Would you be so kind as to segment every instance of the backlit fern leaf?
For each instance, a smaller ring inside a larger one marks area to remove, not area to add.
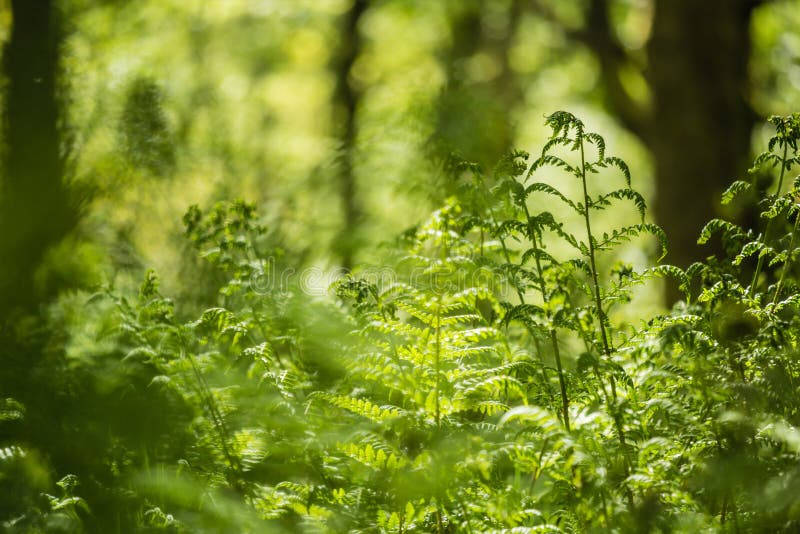
[[[615,156],[610,156],[602,159],[604,166],[612,166],[618,168],[622,172],[625,179],[627,188],[630,189],[632,179],[631,175],[630,170],[626,162],[619,158]]]
[[[379,406],[366,399],[354,398],[348,396],[331,394],[323,392],[315,392],[310,398],[318,398],[325,401],[330,404],[346,410],[354,414],[365,418],[377,423],[385,422],[385,421],[396,418],[402,415],[402,410],[393,406]]]
[[[721,199],[721,203],[724,205],[728,204],[741,194],[746,192],[750,192],[752,188],[751,184],[745,181],[737,180],[732,183],[723,193]]]
[[[720,219],[712,219],[703,228],[697,241],[698,244],[704,244],[708,242],[715,233],[721,233],[726,236],[732,236],[736,237],[744,235],[741,228],[733,223]]]
[[[531,168],[532,172],[546,166],[550,166],[563,169],[570,174],[574,174],[578,171],[561,157],[550,154],[544,154],[534,162]]]
[[[552,130],[552,137],[568,137],[571,131],[574,132],[575,137],[579,137],[583,136],[585,128],[583,122],[569,112],[563,111],[556,111],[547,117],[545,123]]]
[[[392,335],[396,337],[404,337],[408,339],[424,339],[428,337],[430,333],[429,328],[419,328],[406,323],[400,322],[373,321],[369,326],[369,329],[379,333]]]
[[[368,443],[364,446],[360,446],[352,442],[340,444],[336,447],[349,457],[364,465],[381,472],[387,471],[391,473],[397,471],[406,467],[407,462],[403,457],[398,455],[391,451],[387,453],[383,448],[376,448]]]
[[[525,190],[526,197],[535,192],[541,192],[556,197],[575,211],[579,211],[577,205],[569,199],[562,193],[552,186],[542,182],[537,182],[528,186]]]
[[[631,189],[619,189],[599,196],[591,202],[590,207],[597,209],[603,209],[606,207],[611,205],[610,199],[623,200],[631,200],[635,205],[641,218],[644,219],[646,208],[646,203],[642,195]]]
[[[597,147],[598,153],[598,162],[606,161],[605,156],[606,146],[604,138],[598,134],[593,132],[589,132],[583,137],[586,141],[593,144]]]
[[[733,260],[733,265],[739,265],[746,259],[751,256],[756,255],[759,257],[768,257],[774,254],[774,250],[770,247],[760,241],[750,241],[744,245],[739,253]]]

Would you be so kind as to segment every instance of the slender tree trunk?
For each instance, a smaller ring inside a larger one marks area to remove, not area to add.
[[[750,158],[750,136],[756,117],[748,103],[748,66],[750,51],[750,23],[753,9],[764,0],[656,0],[651,35],[647,45],[647,66],[643,71],[652,95],[652,105],[644,106],[628,94],[620,77],[623,68],[642,68],[619,42],[610,19],[609,0],[590,0],[585,27],[567,33],[583,42],[597,54],[601,67],[601,79],[605,103],[626,128],[637,134],[650,149],[654,157],[656,185],[655,213],[657,221],[665,230],[670,242],[668,262],[684,267],[716,251],[700,247],[695,243],[702,227],[715,213],[721,191],[734,179],[741,176]],[[681,297],[675,284],[669,284],[666,297],[669,304]],[[536,3],[541,14],[552,18],[552,13],[541,3]]]
[[[0,318],[15,306],[29,307],[34,304],[33,273],[47,248],[63,237],[73,224],[74,217],[63,180],[63,169],[59,129],[59,105],[57,82],[59,59],[60,31],[57,14],[52,0],[11,0],[13,22],[11,35],[4,54],[5,73],[7,80],[4,133],[3,178],[0,187]]]
[[[750,139],[755,117],[747,102],[748,78],[747,68],[750,52],[749,28],[752,10],[757,3],[750,0],[727,0],[723,3],[691,0],[661,0],[656,2],[652,33],[648,46],[648,77],[653,97],[653,111],[645,138],[654,155],[656,180],[656,216],[670,240],[671,250],[667,261],[684,266],[713,252],[699,247],[696,240],[703,225],[714,213],[719,203],[719,193],[734,179],[741,176],[750,158]],[[667,299],[673,301],[679,296],[673,287]]]
[[[357,114],[361,95],[359,89],[354,86],[350,79],[351,70],[361,50],[361,41],[358,25],[368,5],[367,0],[354,0],[353,5],[345,15],[342,23],[341,44],[332,66],[336,76],[336,85],[334,93],[334,128],[338,129],[341,149],[341,156],[339,170],[339,188],[343,218],[342,229],[336,245],[340,256],[341,266],[349,270],[353,264],[353,259],[358,247],[358,229],[363,215],[357,197],[357,184],[354,168],[354,155],[357,132]]]
[[[59,391],[51,386],[58,381],[57,368],[49,368],[44,347],[51,341],[50,332],[41,330],[42,320],[27,321],[36,314],[36,306],[50,296],[35,291],[35,272],[48,248],[61,239],[73,226],[75,218],[63,179],[64,169],[59,127],[60,110],[58,92],[59,51],[61,34],[54,0],[11,0],[12,23],[11,34],[3,53],[3,67],[6,80],[0,184],[0,363],[0,391],[26,406],[26,417],[13,426],[5,425],[5,438],[42,452],[42,457],[53,463],[56,474],[75,470],[62,471],[54,444],[63,444],[60,424],[54,424],[65,405]],[[23,323],[29,331],[20,337],[16,327]],[[23,478],[19,483],[23,489],[28,482]],[[26,499],[24,491],[14,498]]]

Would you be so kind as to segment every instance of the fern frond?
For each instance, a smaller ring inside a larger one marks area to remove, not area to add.
[[[721,233],[726,237],[731,236],[736,237],[744,235],[742,229],[736,224],[720,219],[712,219],[703,228],[697,241],[698,244],[706,244],[715,233]]]
[[[506,312],[503,319],[506,324],[515,320],[532,321],[534,317],[542,317],[546,314],[542,307],[535,305],[526,303],[514,306]]]
[[[379,333],[393,335],[399,337],[403,337],[407,339],[425,339],[429,337],[430,331],[428,328],[419,328],[406,323],[396,321],[392,322],[380,321],[372,321],[368,326],[369,329]]]
[[[466,380],[455,386],[464,397],[476,396],[481,397],[487,394],[492,397],[511,394],[519,398],[524,398],[522,385],[516,378],[506,375],[501,375],[497,374],[480,378]]]
[[[551,185],[541,182],[537,182],[528,186],[525,190],[525,198],[534,192],[541,192],[549,195],[554,196],[560,200],[575,211],[579,211],[575,203],[573,202],[557,189]]]
[[[500,332],[496,329],[491,327],[481,327],[456,331],[450,331],[442,333],[442,341],[447,344],[456,345],[460,345],[466,343],[475,343],[492,339],[497,339],[502,337]]]
[[[622,172],[625,179],[627,188],[630,189],[632,179],[630,170],[626,162],[619,158],[614,156],[608,156],[610,157],[602,158],[603,165],[605,166],[609,165],[618,168]]]
[[[310,400],[318,398],[330,404],[377,423],[381,423],[400,417],[404,413],[402,409],[394,406],[379,406],[366,399],[360,398],[354,398],[342,395],[337,395],[319,391],[310,394]]]
[[[773,248],[760,241],[750,241],[744,245],[739,253],[733,260],[733,265],[739,265],[746,259],[751,256],[756,255],[760,258],[766,258],[773,255],[775,252]]]
[[[593,132],[589,132],[584,135],[584,140],[596,146],[598,151],[598,162],[603,162],[605,159],[605,154],[606,146],[605,141],[602,136],[598,134]]]
[[[570,146],[573,141],[565,137],[555,136],[557,137],[551,137],[545,144],[542,149],[541,154],[543,156],[548,154],[554,148],[558,146]],[[532,173],[534,169],[532,168],[528,175],[528,177]]]
[[[583,137],[585,128],[583,122],[569,112],[563,111],[557,111],[546,117],[545,124],[551,128],[552,133],[552,137],[568,137],[571,130],[574,131],[575,137]]]
[[[424,352],[418,347],[414,345],[409,345],[396,348],[398,357],[412,363],[420,369],[424,369],[428,367],[428,361],[430,357],[426,352]]]
[[[733,201],[737,197],[743,193],[750,192],[752,189],[751,183],[740,180],[736,180],[723,192],[721,199],[721,204],[726,205]]]
[[[337,449],[356,461],[377,471],[385,471],[394,472],[406,467],[407,462],[403,456],[393,451],[374,447],[371,443],[361,446],[355,443],[347,443],[337,445]]]
[[[646,203],[644,197],[637,192],[631,189],[619,189],[599,196],[590,202],[589,206],[594,209],[603,209],[611,204],[610,199],[623,200],[631,200],[635,205],[643,221],[646,210]]]
[[[522,175],[525,171],[530,154],[521,150],[514,150],[509,153],[504,155],[493,169],[492,173],[495,177],[500,179],[513,178]]]
[[[577,174],[578,169],[569,164],[561,157],[550,154],[544,154],[534,162],[531,168],[532,172],[546,166],[550,166],[563,169],[570,174]]]
[[[548,435],[555,435],[560,433],[561,429],[561,424],[557,417],[547,410],[543,408],[535,406],[517,406],[506,412],[500,420],[499,426],[503,427],[517,421],[522,424],[531,424],[542,429]]]

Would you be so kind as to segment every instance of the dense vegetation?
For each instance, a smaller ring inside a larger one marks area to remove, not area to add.
[[[0,0],[0,499],[0,532],[800,532],[798,404],[799,207],[800,71],[800,0]]]
[[[0,448],[0,518],[9,532],[197,532],[794,532],[800,527],[800,407],[798,349],[800,179],[792,176],[799,163],[800,115],[771,118],[775,133],[745,180],[732,183],[722,203],[756,203],[762,223],[758,232],[719,218],[709,221],[698,241],[715,242],[719,253],[684,270],[652,261],[621,262],[617,250],[630,241],[660,257],[666,253],[666,235],[646,218],[646,206],[624,161],[608,153],[604,139],[568,112],[556,112],[546,119],[552,135],[538,154],[510,153],[490,171],[453,157],[448,164],[451,195],[427,221],[387,242],[378,265],[359,265],[327,287],[321,272],[295,271],[295,261],[247,201],[222,202],[204,210],[194,205],[184,216],[185,235],[196,256],[183,275],[194,289],[175,301],[160,291],[158,275],[149,270],[136,295],[110,286],[98,292],[68,292],[48,308],[44,323],[19,321],[8,362],[39,350],[44,355],[25,384],[2,400],[0,429],[18,438]],[[664,276],[676,280],[684,298],[668,313],[640,317],[636,302],[641,288]],[[50,465],[76,465],[74,472],[50,473]],[[56,443],[43,458],[37,443]]]

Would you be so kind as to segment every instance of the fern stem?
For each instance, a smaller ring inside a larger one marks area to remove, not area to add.
[[[435,379],[434,393],[435,399],[435,422],[437,429],[440,429],[440,381],[441,367],[440,363],[441,351],[441,300],[437,298],[436,315],[436,321],[435,325],[436,333],[434,357]]]
[[[436,303],[435,340],[434,357],[435,380],[434,389],[435,415],[435,425],[439,431],[441,427],[440,397],[441,377],[441,311],[442,305],[441,296],[437,296]],[[442,237],[441,256],[443,261],[446,260],[449,254],[449,244],[448,240],[449,234],[449,219],[445,217],[443,222],[444,230]]]
[[[542,376],[543,384],[546,390],[547,395],[552,403],[554,398],[549,382],[546,371],[546,366],[542,365]],[[532,328],[528,324],[524,324],[533,341],[537,354],[541,354],[541,349],[538,338]],[[510,255],[506,244],[504,238],[499,237],[499,239],[506,263],[510,265],[511,261]],[[515,280],[511,282],[517,294],[520,304],[524,305],[526,303],[523,292],[521,290]]]
[[[578,138],[581,158],[580,177],[582,183],[584,203],[583,213],[587,234],[590,266],[595,303],[597,310],[603,348],[607,361],[611,361],[613,348],[609,341],[607,331],[607,324],[608,320],[602,306],[598,273],[596,265],[596,254],[590,220],[590,200],[587,185],[585,154],[583,136],[579,134]],[[629,456],[627,440],[624,431],[621,414],[617,402],[616,381],[612,371],[609,375],[609,382],[611,390],[612,401],[609,405],[623,456],[626,479],[630,472],[631,462]],[[633,498],[630,488],[625,484],[625,490],[629,508],[633,510]]]
[[[590,220],[589,209],[590,200],[587,185],[585,156],[583,138],[579,137],[581,160],[580,176],[583,188],[584,206],[583,212],[588,242],[590,268],[592,280],[593,292],[600,330],[602,343],[605,356],[610,362],[612,355],[613,347],[609,341],[607,331],[608,320],[602,306],[602,298],[600,293],[600,289],[598,271],[596,265],[596,254]],[[615,379],[613,374],[609,374],[609,379],[613,399],[616,404],[617,397]],[[620,430],[620,438],[624,443],[624,437]]]
[[[798,228],[800,224],[800,213],[797,213],[795,221],[792,231],[789,245],[787,251],[787,257],[783,264],[781,273],[775,292],[772,302],[773,304],[777,303],[781,291],[790,265]]]
[[[748,297],[753,298],[760,273],[763,267],[765,256],[760,254],[759,256],[752,280],[748,292]],[[780,195],[785,174],[786,168],[786,162],[788,155],[788,143],[784,142],[783,156],[781,160],[781,172],[780,172],[776,195]],[[764,245],[768,242],[774,219],[769,219],[766,226],[762,239]]]
[[[570,432],[569,407],[569,401],[558,342],[556,329],[552,325],[549,329],[550,340],[554,351],[554,356],[556,363],[560,389],[562,404],[563,419],[566,432]],[[536,268],[539,281],[540,290],[548,319],[551,319],[550,315],[551,313],[548,306],[549,300],[547,295],[541,261],[538,254],[534,254]],[[524,211],[527,219],[529,238],[534,249],[538,252],[540,248],[536,238],[536,233],[531,222],[531,217],[527,205],[523,203]]]
[[[780,195],[782,187],[785,174],[785,171],[787,167],[788,147],[788,142],[783,140],[784,149],[783,156],[781,162],[782,167],[776,192],[776,195]]]
[[[551,327],[550,332],[551,343],[553,347],[559,381],[562,403],[563,419],[566,432],[570,432],[569,411],[569,402],[560,354],[556,330]],[[547,300],[539,257],[536,254],[536,261],[542,297],[546,307]],[[506,262],[511,265],[511,259],[504,238],[500,237],[500,242]],[[528,222],[529,232],[533,236],[532,243],[533,248],[537,248],[535,237],[530,228],[530,216],[527,205],[523,204]],[[526,304],[524,294],[514,279],[513,284],[521,304]],[[536,346],[537,352],[541,353],[538,341],[535,334],[530,326],[525,324]],[[550,393],[549,382],[543,365],[542,372],[545,387],[547,388],[548,394],[552,399],[552,394]]]
[[[568,410],[569,402],[566,389],[566,383],[563,374],[562,365],[557,337],[555,329],[550,329],[550,335],[556,361],[562,401],[565,430],[570,431],[569,415]],[[540,276],[542,298],[545,304],[547,304],[547,299],[543,284],[542,270],[538,256],[536,258],[539,278]],[[511,259],[504,239],[500,236],[500,242],[506,262],[511,265]],[[522,305],[526,304],[526,300],[522,291],[514,279],[513,284],[519,300]],[[541,350],[537,339],[535,333],[530,326],[526,324],[526,327],[532,338],[536,347],[538,353],[541,354]],[[545,386],[548,390],[548,394],[552,399],[552,394],[549,387],[549,380],[545,372],[545,368],[543,365],[542,373]],[[526,216],[530,219],[530,215],[525,205]],[[531,244],[536,248],[536,244],[535,237]]]
[[[191,353],[184,353],[189,361],[196,380],[198,393],[202,401],[206,406],[215,430],[217,431],[223,455],[237,478],[241,470],[241,466],[229,449],[228,443],[230,436],[221,413],[218,409],[212,395],[210,388]]]
[[[579,137],[581,161],[580,177],[582,182],[584,202],[584,218],[588,242],[590,267],[593,286],[595,303],[599,319],[601,338],[605,355],[610,358],[613,350],[609,342],[606,330],[606,325],[607,319],[603,310],[597,269],[596,264],[596,255],[593,236],[591,228],[589,209],[590,200],[587,187],[585,156],[583,138]]]

